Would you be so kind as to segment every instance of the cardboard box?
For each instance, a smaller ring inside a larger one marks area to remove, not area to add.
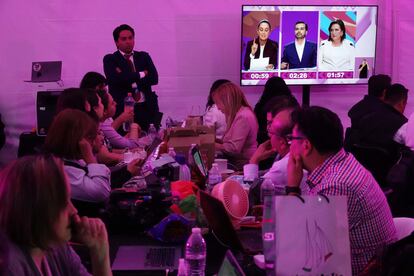
[[[199,146],[201,154],[206,165],[208,169],[210,169],[215,157],[215,131],[214,127],[202,126],[198,126],[190,128],[183,128],[177,127],[168,129],[167,133],[168,137],[168,147],[174,147],[176,153],[180,153],[185,155],[187,157],[189,149],[192,144],[196,144]]]

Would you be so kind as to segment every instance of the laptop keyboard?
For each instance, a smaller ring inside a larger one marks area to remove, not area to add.
[[[150,248],[147,253],[146,257],[145,266],[148,267],[172,267],[174,266],[175,256],[175,249],[174,247],[170,247],[168,248]]]

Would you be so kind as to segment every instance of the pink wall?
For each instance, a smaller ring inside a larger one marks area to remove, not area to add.
[[[92,0],[84,1],[42,0],[34,1],[12,0],[1,0],[0,5],[0,19],[2,39],[0,46],[1,57],[0,68],[1,72],[0,111],[7,126],[7,144],[0,153],[0,166],[15,158],[18,144],[18,136],[22,131],[31,130],[35,125],[35,96],[37,90],[58,88],[57,84],[46,84],[42,87],[36,84],[22,82],[29,79],[31,62],[37,60],[63,60],[63,78],[65,87],[77,86],[84,73],[91,70],[102,72],[102,59],[105,54],[116,50],[112,38],[112,29],[123,22],[132,25],[136,32],[136,49],[148,51],[154,60],[160,75],[159,85],[154,87],[158,94],[162,111],[176,118],[182,118],[191,111],[191,106],[205,106],[207,93],[212,81],[218,78],[226,78],[239,83],[241,4],[272,4],[268,1],[202,1],[180,0],[164,1],[160,0],[146,1],[104,1]],[[411,43],[413,20],[410,11],[410,0],[392,1],[379,0],[377,1],[346,1],[346,4],[379,4],[379,19],[377,73],[393,74],[394,81],[400,81],[409,88],[414,87],[414,74],[411,66],[414,62],[413,52],[410,47]],[[350,124],[345,112],[366,92],[366,86],[312,86],[311,104],[322,105],[332,109],[339,114],[345,126]],[[261,92],[261,88],[249,87],[244,89],[251,104],[255,104]],[[414,109],[410,100],[406,114],[410,114]],[[300,98],[300,86],[291,88]],[[310,4],[309,1],[294,1],[295,4]],[[331,1],[332,4],[343,5],[345,1]],[[293,1],[279,1],[278,4],[293,4]],[[313,1],[312,4],[326,4],[326,1]]]

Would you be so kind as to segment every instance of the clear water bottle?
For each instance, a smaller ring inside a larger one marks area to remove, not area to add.
[[[124,111],[129,112],[134,110],[135,101],[132,96],[132,93],[128,93],[124,100]],[[133,121],[128,121],[123,123],[123,130],[127,132],[130,131],[130,126],[132,122]]]
[[[218,165],[217,163],[213,163],[211,168],[208,174],[208,189],[211,191],[215,185],[222,182],[222,179],[221,174],[219,170]]]
[[[261,185],[261,200],[264,204],[264,200],[266,196],[273,196],[275,192],[275,187],[273,183],[270,178],[265,178]]]
[[[200,228],[193,228],[192,233],[188,240],[187,239],[185,254],[186,267],[188,276],[198,275],[202,276],[205,275],[206,253],[206,244],[201,234]]]
[[[152,142],[155,138],[159,137],[158,136],[158,133],[156,128],[155,128],[154,124],[150,124],[149,128],[148,129],[148,134],[151,139]]]
[[[261,186],[261,194],[263,202],[263,218],[262,231],[263,249],[265,264],[266,275],[274,275],[275,259],[275,248],[274,244],[275,234],[274,222],[275,220],[275,214],[273,204],[273,196],[275,193],[275,187],[272,181],[266,178],[263,182]]]
[[[187,272],[186,269],[185,259],[184,258],[180,258],[179,261],[177,276],[184,276],[188,275],[185,273]]]
[[[191,172],[188,166],[186,165],[185,160],[185,156],[181,154],[177,154],[176,157],[176,162],[180,165],[179,172],[179,180],[187,181],[191,181]]]
[[[169,147],[168,151],[168,155],[169,155],[173,158],[175,159],[176,155],[176,153],[173,147]]]

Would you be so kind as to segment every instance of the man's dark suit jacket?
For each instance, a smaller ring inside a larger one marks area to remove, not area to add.
[[[345,144],[346,148],[351,149],[353,144],[358,144],[366,146],[378,147],[387,151],[391,157],[398,157],[401,145],[393,140],[395,134],[402,125],[407,122],[407,118],[402,114],[390,105],[383,102],[379,99],[373,96],[366,95],[363,100],[354,105],[348,113],[351,120],[351,126],[345,138]]]
[[[157,96],[152,90],[152,85],[158,84],[158,73],[148,53],[141,51],[134,51],[133,58],[136,72],[133,72],[124,56],[118,51],[111,54],[106,55],[103,60],[105,74],[108,81],[109,92],[117,103],[117,107],[116,116],[122,113],[124,108],[124,100],[129,92],[133,93],[132,84],[136,83],[139,91],[143,92],[145,99],[145,103],[136,104],[135,110],[135,120],[144,130],[148,129],[149,123],[155,123],[154,118],[158,116],[159,110]],[[139,72],[145,71],[145,69],[148,73],[144,78],[140,78]]]
[[[278,43],[272,40],[268,39],[266,43],[264,48],[263,57],[269,57],[269,64],[273,64],[276,69],[277,63]],[[253,41],[249,41],[247,45],[245,54],[244,63],[244,69],[249,71],[250,67],[250,57],[251,47],[253,43]],[[258,59],[260,56],[260,45],[258,45],[258,48],[255,54],[255,59]]]
[[[295,45],[295,41],[285,46],[283,53],[282,62],[286,62],[289,63],[289,69],[301,68],[305,68],[316,67],[317,57],[317,44],[309,41],[305,41],[304,51],[303,52],[302,59],[300,62]]]

